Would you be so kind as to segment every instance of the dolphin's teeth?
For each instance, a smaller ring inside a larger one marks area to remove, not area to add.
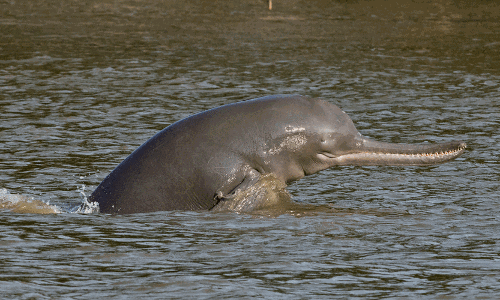
[[[372,152],[367,152],[363,153],[364,155],[385,156],[401,157],[416,158],[435,158],[454,155],[466,148],[464,147],[459,147],[456,149],[436,152],[430,153],[394,153]]]
[[[367,155],[371,155],[388,156],[400,156],[405,157],[403,156],[415,158],[422,157],[430,157],[428,158],[443,156],[453,155],[465,149],[465,147],[459,147],[458,149],[452,150],[443,151],[431,153],[413,153],[409,154],[401,153],[388,153],[376,152],[373,153],[367,152],[363,154]]]

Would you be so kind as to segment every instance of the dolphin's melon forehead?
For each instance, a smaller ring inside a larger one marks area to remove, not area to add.
[[[318,130],[321,128],[337,131],[340,129],[348,130],[352,130],[356,131],[353,123],[349,116],[337,106],[325,100],[318,98],[312,98],[304,97],[300,96],[300,98],[293,99],[299,103],[299,101],[302,105],[306,104],[302,113],[306,116],[311,120]]]
[[[340,130],[357,132],[349,116],[337,106],[323,99],[306,97],[299,95],[286,96],[284,95],[278,95],[276,96],[269,96],[247,101],[247,104],[260,108],[263,112],[262,116],[266,115],[273,121],[289,128],[297,127],[298,128],[314,128],[315,131],[322,132],[340,131]],[[243,110],[242,113],[250,113]]]

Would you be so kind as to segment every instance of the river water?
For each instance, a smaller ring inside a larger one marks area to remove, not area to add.
[[[493,1],[403,1],[321,1],[275,0],[270,12],[265,1],[191,1],[119,0],[79,1],[47,0],[27,1],[0,0],[0,294],[3,299],[75,299],[256,298],[279,299],[330,298],[383,298],[494,299],[500,297],[500,149],[500,5]],[[463,140],[469,145],[463,157],[442,165],[426,167],[335,167],[307,177],[287,187],[294,201],[304,205],[278,214],[191,212],[163,212],[118,216],[99,214],[90,206],[78,209],[101,180],[134,149],[164,127],[187,116],[220,105],[273,94],[297,94],[320,97],[344,108],[362,134],[381,141],[415,143]]]

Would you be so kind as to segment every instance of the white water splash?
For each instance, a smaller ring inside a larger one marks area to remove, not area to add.
[[[81,205],[77,207],[77,209],[72,213],[79,213],[86,214],[99,213],[99,206],[98,202],[89,202],[87,197],[85,193],[85,188],[86,188],[85,184],[82,184],[80,188],[76,189],[83,197],[83,201]]]

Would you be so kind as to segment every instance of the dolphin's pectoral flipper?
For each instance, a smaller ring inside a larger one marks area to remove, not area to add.
[[[245,175],[242,181],[235,187],[230,191],[229,195],[235,196],[243,191],[248,189],[255,185],[260,179],[261,175],[257,170],[249,168],[250,169],[245,172]]]
[[[228,194],[226,195],[221,194],[216,196],[220,202],[211,210],[216,211],[225,211],[248,212],[274,206],[283,201],[289,201],[291,198],[285,188],[286,184],[271,173],[262,175],[257,170],[252,170],[251,172],[247,173],[243,180]]]
[[[234,183],[222,188],[216,192],[215,197],[217,204],[212,210],[218,210],[222,211],[227,210],[239,211],[238,206],[241,197],[245,192],[253,187],[258,182],[262,175],[256,170],[251,168],[247,168],[243,175],[243,177],[234,187]],[[227,189],[227,192],[223,191]]]

